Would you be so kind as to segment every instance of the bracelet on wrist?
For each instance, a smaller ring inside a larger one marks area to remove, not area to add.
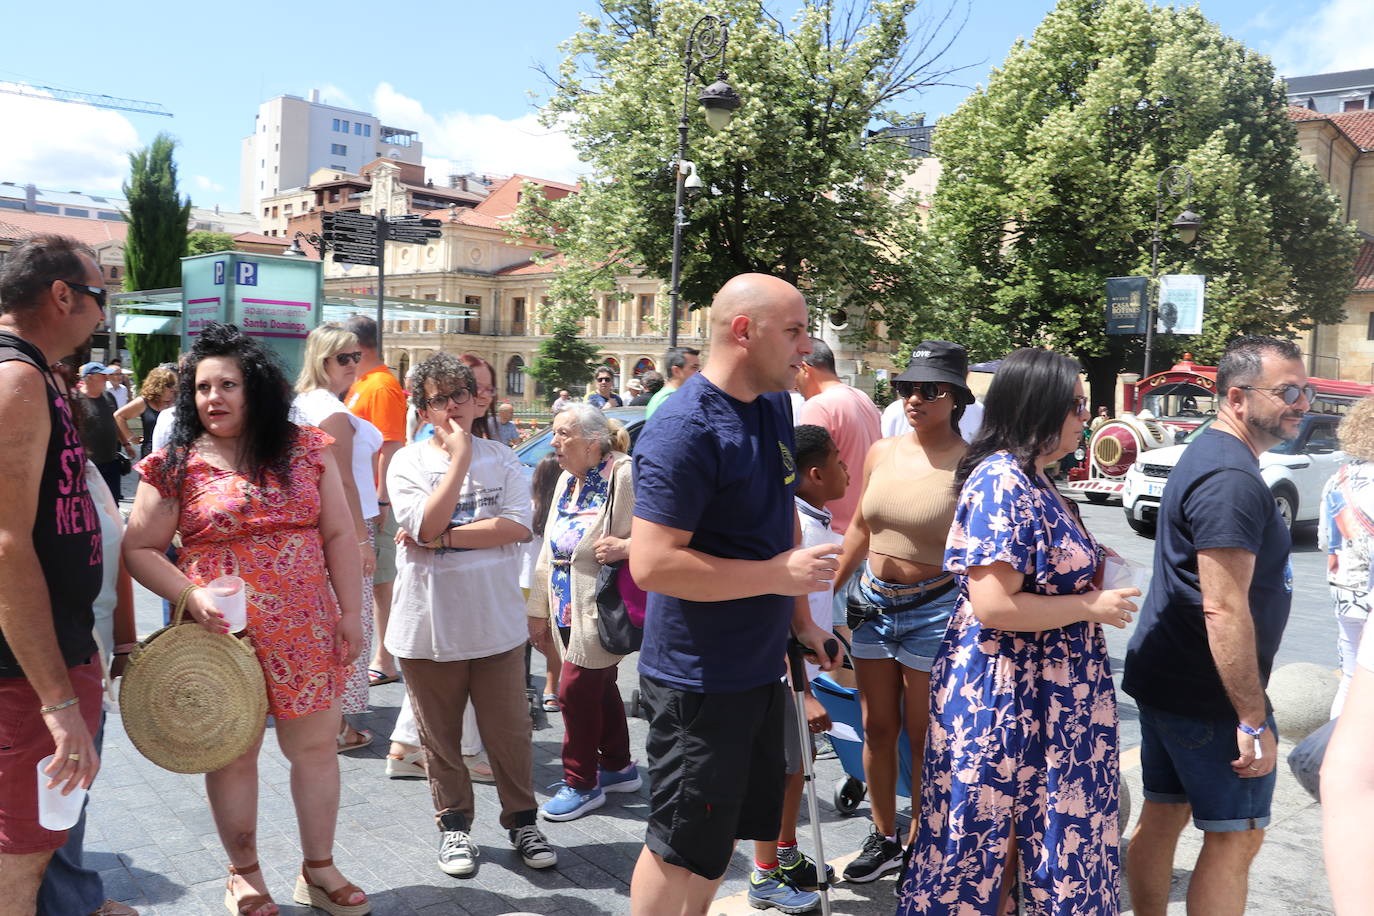
[[[1262,723],[1257,727],[1250,726],[1241,720],[1237,725],[1241,731],[1253,738],[1258,738],[1266,731],[1267,723]]]
[[[128,654],[139,646],[138,642],[117,643],[114,648],[114,654]]]
[[[52,713],[77,705],[80,702],[78,697],[74,696],[69,699],[56,704],[42,706],[40,712],[45,715]]]

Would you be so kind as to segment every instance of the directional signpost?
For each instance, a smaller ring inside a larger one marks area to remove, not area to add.
[[[379,356],[383,356],[382,341],[385,273],[384,268],[385,242],[390,241],[405,244],[427,244],[430,239],[442,237],[441,220],[422,218],[417,214],[406,214],[387,219],[385,210],[379,210],[376,216],[352,211],[327,211],[322,216],[322,238],[324,246],[331,250],[334,262],[376,267],[378,271],[377,290],[377,347]]]

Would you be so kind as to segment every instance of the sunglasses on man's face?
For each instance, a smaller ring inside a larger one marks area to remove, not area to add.
[[[1268,387],[1244,385],[1238,387],[1244,390],[1255,390],[1273,393],[1279,397],[1285,405],[1292,406],[1304,397],[1310,406],[1315,397],[1315,388],[1311,385],[1299,386],[1295,384],[1288,384],[1280,387]]]
[[[75,290],[86,293],[95,299],[100,310],[102,311],[106,310],[107,292],[105,288],[93,287],[85,284],[66,280],[62,280],[66,285]]]
[[[422,403],[422,409],[433,410],[445,410],[450,404],[459,405],[467,403],[473,395],[467,388],[462,388],[448,394],[438,395],[424,399]]]
[[[950,392],[939,383],[927,381],[923,382],[895,381],[893,385],[894,390],[902,400],[908,399],[914,394],[919,393],[923,401],[934,401],[948,396]]]
[[[335,354],[334,358],[339,366],[345,367],[353,363],[360,363],[363,354],[360,350],[351,352],[343,352]]]

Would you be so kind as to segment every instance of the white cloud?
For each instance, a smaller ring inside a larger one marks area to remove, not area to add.
[[[0,144],[0,179],[33,184],[48,189],[117,193],[128,172],[128,153],[141,145],[136,128],[126,117],[118,112],[79,103],[71,103],[0,93],[0,131],[10,138],[10,142]],[[15,87],[15,83],[1,83],[6,89]],[[36,92],[30,87],[23,87],[25,92]]]
[[[521,173],[551,180],[571,182],[590,169],[578,159],[566,131],[543,128],[534,112],[507,120],[493,115],[454,111],[430,114],[418,100],[405,96],[388,83],[382,82],[373,93],[373,113],[388,126],[417,130],[424,145],[427,172],[438,184],[450,172],[468,172],[503,174]]]
[[[1278,38],[1271,51],[1277,68],[1284,75],[1305,75],[1367,68],[1371,65],[1370,39],[1374,32],[1374,4],[1366,0],[1327,0],[1314,11],[1306,13]]]
[[[348,108],[357,109],[357,105],[352,96],[336,85],[331,83],[326,83],[319,87],[320,99],[322,103]]]
[[[202,190],[219,192],[225,190],[224,186],[203,175],[196,175],[193,180],[197,188]]]

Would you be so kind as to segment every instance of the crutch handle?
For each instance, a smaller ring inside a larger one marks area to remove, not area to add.
[[[794,637],[790,637],[787,646],[789,664],[794,691],[806,682],[803,655],[816,658],[816,653]],[[833,637],[824,641],[823,648],[828,659],[833,659],[837,657],[839,650],[839,643]]]

